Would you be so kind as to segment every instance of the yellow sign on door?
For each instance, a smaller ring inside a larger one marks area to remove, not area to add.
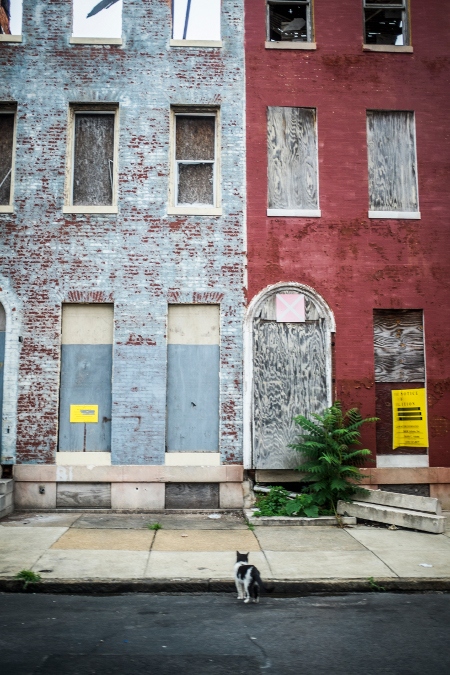
[[[98,423],[98,405],[70,405],[70,423]]]
[[[400,447],[428,447],[428,431],[427,420],[426,389],[392,390],[393,424],[393,449]]]

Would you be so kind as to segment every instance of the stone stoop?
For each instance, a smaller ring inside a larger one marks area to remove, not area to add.
[[[442,514],[442,510],[438,499],[401,494],[378,490],[370,490],[370,494],[365,495],[350,503],[339,501],[337,509],[338,513],[342,515],[354,516],[361,519],[404,527],[437,534],[443,533],[445,529],[445,518]]]
[[[13,495],[13,491],[14,483],[13,479],[0,479],[0,518],[4,517],[8,515],[12,512],[14,508]]]

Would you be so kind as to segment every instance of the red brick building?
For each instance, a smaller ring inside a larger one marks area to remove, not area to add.
[[[284,451],[290,413],[320,408],[320,403],[338,398],[346,406],[359,406],[364,415],[379,415],[381,422],[366,429],[364,441],[376,456],[376,468],[370,469],[372,485],[399,485],[400,490],[441,497],[448,509],[450,490],[449,238],[449,150],[448,112],[450,103],[448,39],[450,24],[448,8],[439,0],[372,0],[312,0],[308,2],[273,2],[269,0],[246,0],[247,209],[248,282],[246,430],[245,462],[264,478],[265,471],[294,468],[296,459]],[[429,445],[393,449],[391,391],[427,388]],[[275,295],[303,295],[306,302],[306,323],[283,323],[278,316]]]

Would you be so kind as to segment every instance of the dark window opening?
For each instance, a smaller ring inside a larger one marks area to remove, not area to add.
[[[407,26],[407,14],[405,1],[397,0],[369,1],[365,0],[364,5],[364,44],[393,45],[401,46],[409,44]]]
[[[294,3],[278,1],[279,2],[268,2],[268,37],[269,41],[274,41],[307,42],[312,41],[311,12],[311,2]]]

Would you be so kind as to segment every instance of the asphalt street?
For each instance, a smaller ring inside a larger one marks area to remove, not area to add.
[[[3,675],[88,675],[92,674],[201,675],[273,673],[303,675],[328,673],[343,674],[447,675],[450,671],[450,594],[409,595],[373,593],[326,597],[285,598],[263,597],[259,605],[244,605],[231,594],[131,595],[105,597],[10,594],[0,594],[0,670]]]

